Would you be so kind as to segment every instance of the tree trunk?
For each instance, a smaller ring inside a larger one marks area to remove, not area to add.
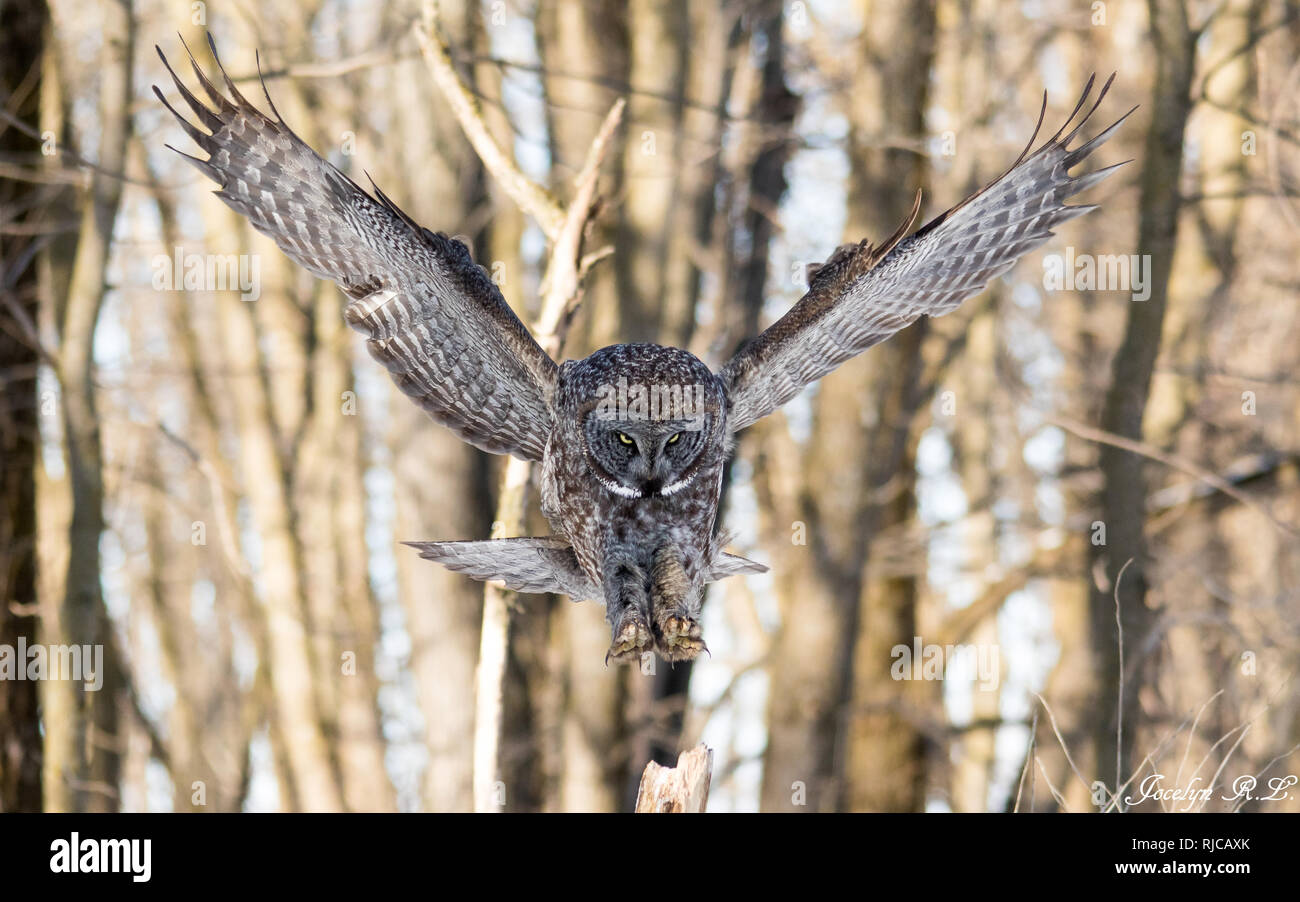
[[[1194,72],[1195,36],[1189,27],[1184,0],[1150,0],[1148,6],[1155,53],[1156,78],[1150,107],[1152,119],[1143,154],[1137,251],[1150,259],[1150,298],[1130,303],[1123,341],[1112,363],[1112,375],[1101,422],[1103,429],[1126,438],[1141,440],[1153,368],[1159,352],[1177,237],[1184,135],[1191,108],[1191,84]],[[1106,531],[1106,544],[1093,545],[1094,562],[1106,577],[1094,584],[1091,594],[1091,631],[1099,689],[1094,740],[1100,779],[1113,789],[1124,782],[1134,764],[1132,752],[1141,714],[1137,691],[1151,676],[1150,667],[1126,675],[1122,705],[1119,699],[1121,646],[1116,621],[1118,603],[1127,667],[1155,622],[1155,613],[1147,607],[1148,557],[1145,530],[1147,488],[1144,457],[1104,444],[1099,453],[1103,477],[1102,518]]]
[[[915,636],[916,579],[908,575],[868,578],[869,541],[880,531],[902,525],[914,515],[913,419],[920,401],[918,389],[925,324],[921,322],[822,380],[814,405],[813,434],[801,463],[766,461],[764,467],[803,474],[797,486],[782,487],[770,476],[769,495],[777,505],[773,528],[783,549],[775,558],[783,624],[773,649],[773,685],[784,689],[772,697],[763,793],[764,809],[831,810],[841,807],[872,810],[919,810],[923,801],[923,748],[918,730],[902,714],[898,683],[890,678],[890,648]],[[922,134],[933,45],[934,9],[920,2],[897,9],[864,8],[859,54],[870,61],[851,92],[850,193],[846,239],[888,235],[904,216],[925,174],[925,161],[912,151],[868,149],[883,136],[904,141]],[[863,398],[875,401],[868,415],[848,416],[863,406]]]
[[[35,469],[40,438],[37,372],[41,361],[34,326],[38,321],[38,274],[30,255],[37,238],[0,230],[0,451],[0,647],[16,648],[20,636],[29,646],[37,643],[37,498]],[[0,812],[42,810],[41,773],[43,746],[38,709],[38,683],[30,680],[0,680]],[[32,128],[39,129],[42,69],[49,12],[43,2],[0,3],[0,106]],[[38,196],[45,188],[35,181],[0,180],[0,204],[5,223],[38,224],[44,214]],[[11,126],[0,130],[0,155],[11,160],[25,156],[38,160],[36,143]],[[10,219],[9,209],[19,211]]]
[[[105,276],[121,194],[131,128],[132,76],[134,24],[130,2],[105,8],[100,73],[98,170],[91,177],[90,200],[85,206],[68,293],[57,315],[60,325],[59,375],[63,397],[63,422],[72,507],[63,604],[58,616],[57,642],[105,649],[111,627],[102,601],[99,542],[104,528],[104,495],[102,446],[94,374],[94,336],[106,289]],[[48,692],[64,696],[60,709],[67,716],[46,723],[48,809],[70,811],[106,811],[118,808],[117,772],[119,767],[118,685],[106,651],[102,688],[93,694],[72,681],[48,684]]]

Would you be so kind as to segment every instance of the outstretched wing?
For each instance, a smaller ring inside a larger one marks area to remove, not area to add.
[[[1052,235],[1051,228],[1089,211],[1096,206],[1066,206],[1063,200],[1098,183],[1123,163],[1074,178],[1066,173],[1110,137],[1131,111],[1082,146],[1070,151],[1067,145],[1100,104],[1114,79],[1111,75],[1093,105],[1068,134],[1061,135],[1087,103],[1095,79],[1090,78],[1075,109],[1063,127],[1038,150],[1030,154],[1038,127],[1017,162],[999,178],[904,239],[919,210],[920,194],[910,216],[890,239],[876,248],[865,242],[840,248],[810,276],[810,289],[784,316],[736,353],[721,371],[731,406],[729,429],[734,433],[772,412],[835,367],[903,329],[923,315],[936,316],[950,312]]]
[[[466,247],[456,240],[421,228],[376,188],[377,200],[313,151],[285,125],[266,93],[274,119],[253,108],[222,70],[229,99],[208,80],[191,56],[194,72],[216,110],[209,109],[187,89],[157,49],[182,97],[210,135],[177,113],[155,85],[154,91],[210,159],[181,155],[221,186],[215,194],[312,274],[335,281],[351,299],[344,310],[347,323],[367,336],[369,353],[387,368],[397,385],[434,418],[480,449],[540,461],[552,423],[551,399],[558,368],[515,315],[487,273],[473,262]]]

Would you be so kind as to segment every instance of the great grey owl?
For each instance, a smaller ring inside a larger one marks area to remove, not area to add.
[[[418,226],[378,189],[372,196],[318,155],[286,126],[266,94],[273,118],[254,108],[221,71],[229,98],[208,80],[190,55],[195,74],[215,109],[199,101],[168,66],[178,91],[209,134],[189,123],[153,88],[209,159],[183,156],[221,186],[216,195],[314,275],[337,282],[349,299],[343,314],[399,387],[435,419],[478,448],[541,462],[541,506],[556,534],[550,537],[413,543],[422,556],[479,580],[498,580],[518,591],[560,593],[604,602],[613,636],[607,659],[632,660],[653,649],[670,661],[693,659],[704,647],[698,620],[706,583],[765,567],[723,551],[714,529],[725,462],[736,433],[772,412],[834,368],[924,316],[947,314],[1050,237],[1052,228],[1093,208],[1062,203],[1112,173],[1117,165],[1074,178],[1066,173],[1112,135],[1124,117],[1075,150],[1067,147],[1105,95],[1111,81],[1067,134],[1092,92],[1091,78],[1066,125],[1031,153],[1038,128],[1015,164],[984,188],[908,236],[921,202],[888,241],[841,246],[824,265],[810,270],[808,291],[785,315],[741,349],[716,373],[687,351],[650,344],[620,344],[559,366],[539,346],[462,243]]]

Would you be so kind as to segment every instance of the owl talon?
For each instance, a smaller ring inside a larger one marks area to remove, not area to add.
[[[636,614],[624,617],[622,628],[617,632],[605,658],[605,664],[608,665],[611,659],[618,663],[631,663],[640,659],[641,655],[653,646],[653,637],[644,619]]]
[[[692,618],[676,615],[670,615],[662,619],[659,638],[657,645],[660,656],[671,662],[694,660],[700,652],[708,652],[707,646],[701,637],[702,632],[699,623]]]

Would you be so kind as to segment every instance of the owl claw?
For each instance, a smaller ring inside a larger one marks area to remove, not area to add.
[[[621,628],[617,632],[605,658],[606,667],[612,659],[617,663],[630,663],[640,659],[641,655],[653,646],[653,637],[643,617],[635,614],[624,616]]]
[[[700,652],[708,652],[707,646],[701,637],[701,627],[697,621],[688,617],[676,615],[670,615],[663,618],[660,624],[660,633],[657,645],[660,656],[671,662],[694,660]]]

